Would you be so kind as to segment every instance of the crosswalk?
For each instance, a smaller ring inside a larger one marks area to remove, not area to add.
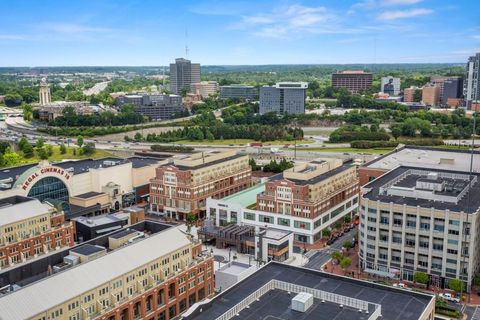
[[[477,306],[471,318],[471,320],[480,320],[480,308],[478,307]]]

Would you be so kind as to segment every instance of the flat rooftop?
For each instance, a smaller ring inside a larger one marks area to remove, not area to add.
[[[347,161],[342,165],[338,167],[328,171],[324,173],[307,180],[303,180],[288,178],[282,173],[272,177],[269,181],[282,180],[284,179],[293,182],[298,185],[311,185],[316,184],[340,173],[351,168],[352,168],[353,162],[351,161]]]
[[[120,239],[126,236],[134,233],[138,233],[138,231],[134,229],[126,229],[124,230],[123,230],[110,236],[110,238],[116,239]]]
[[[247,320],[260,319],[270,320],[279,319],[325,320],[338,319],[344,320],[351,319],[367,319],[371,314],[373,304],[380,304],[382,309],[382,319],[387,320],[399,319],[400,314],[402,320],[418,320],[429,304],[433,303],[434,297],[429,295],[404,290],[350,278],[343,277],[314,270],[290,266],[274,262],[271,262],[253,274],[217,296],[197,309],[203,308],[201,314],[198,309],[185,318],[189,320],[208,320],[215,319],[246,298],[261,287],[272,280],[277,280],[303,286],[369,302],[368,314],[360,312],[356,309],[346,307],[340,308],[338,304],[330,303],[325,303],[315,300],[313,306],[304,313],[292,311],[290,307],[292,298],[297,294],[288,295],[288,292],[278,289],[272,290],[261,297],[258,301],[251,304],[250,308],[240,311],[238,318]]]
[[[101,195],[105,194],[104,193],[91,191],[92,192],[88,192],[78,195],[75,196],[76,198],[87,199]]]
[[[247,270],[253,266],[247,264],[234,261],[231,262],[221,267],[218,271],[220,271],[227,274],[231,274],[236,276]]]
[[[375,159],[365,164],[365,167],[375,169],[391,170],[401,165],[406,166],[412,166],[424,168],[433,168],[458,171],[470,171],[471,151],[468,150],[424,147],[412,146],[405,146]],[[480,151],[474,151],[473,171],[480,172]]]
[[[65,270],[21,288],[18,290],[0,297],[0,319],[17,320],[29,319],[50,308],[60,305],[72,298],[78,296],[148,263],[162,256],[170,253],[190,243],[184,233],[176,227],[172,227],[132,244],[113,251],[92,261],[83,263]]]
[[[435,173],[447,173],[460,174],[459,171],[432,169],[428,169],[416,167],[401,166],[385,174],[370,182],[363,187],[363,197],[372,201],[380,201],[386,203],[392,202],[397,205],[405,205],[414,207],[433,208],[439,210],[449,210],[455,212],[459,212],[463,211],[467,213],[473,213],[480,209],[480,197],[476,196],[480,194],[480,173],[473,173],[473,177],[477,177],[477,182],[472,184],[470,192],[472,196],[464,195],[457,203],[449,202],[441,202],[438,198],[437,201],[419,197],[417,198],[386,194],[381,192],[383,187],[389,183],[412,170],[420,170]],[[395,184],[395,186],[406,188],[412,188],[420,177],[420,175],[412,174],[407,176]],[[468,180],[459,179],[444,179],[444,182],[453,183],[453,189],[458,182],[463,186],[460,192],[468,188]],[[458,195],[452,191],[443,191],[438,193],[439,196],[444,195],[453,197]],[[468,172],[460,172],[464,175],[468,175]],[[470,198],[470,203],[467,202]]]
[[[96,245],[89,244],[85,244],[78,247],[71,249],[70,252],[71,252],[87,256],[106,250],[106,248]]]
[[[87,226],[90,227],[104,226],[105,225],[123,220],[119,218],[116,214],[105,214],[103,215],[96,216],[90,217],[85,217],[81,216],[76,218],[73,218],[72,220]],[[128,219],[128,217],[125,218]]]
[[[260,193],[265,191],[265,184],[261,183],[263,184],[258,184],[239,192],[233,194],[222,199],[221,200],[226,202],[238,204],[242,206],[242,207],[246,207],[252,204],[256,203],[257,195]]]
[[[207,167],[221,163],[232,160],[242,157],[246,156],[241,154],[240,154],[236,154],[234,155],[222,158],[217,160],[207,161],[204,163],[197,165],[190,166],[175,164],[166,164],[176,167],[181,170],[195,170]],[[214,152],[216,156],[217,154],[218,156],[219,152]],[[184,161],[189,159],[180,159]],[[207,153],[205,159],[207,160]],[[212,155],[214,154],[210,154],[210,156]]]
[[[42,203],[36,199],[18,196],[14,196],[0,200],[0,226],[2,226],[28,219],[41,215],[48,213],[51,208],[48,204]]]

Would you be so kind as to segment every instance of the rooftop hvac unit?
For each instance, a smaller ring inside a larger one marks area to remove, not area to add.
[[[292,300],[292,305],[291,303],[292,310],[294,310],[300,312],[306,312],[313,304],[313,295],[309,293],[303,292],[299,292]]]
[[[78,256],[70,255],[63,257],[63,262],[73,266],[79,264],[80,262],[80,260]]]
[[[104,162],[103,160],[103,165],[106,166],[113,166],[117,164],[116,161],[109,160],[105,160]]]

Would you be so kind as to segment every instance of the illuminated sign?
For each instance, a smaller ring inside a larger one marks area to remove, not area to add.
[[[29,175],[25,180],[22,185],[22,189],[25,190],[33,183],[41,178],[45,175],[52,176],[58,175],[59,177],[64,179],[65,180],[69,180],[71,176],[68,172],[61,168],[57,167],[45,167]]]

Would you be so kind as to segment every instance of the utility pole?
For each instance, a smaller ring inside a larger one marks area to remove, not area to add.
[[[473,176],[473,168],[474,148],[475,144],[476,124],[476,117],[474,113],[473,117],[473,121],[472,140],[470,160],[469,177],[468,190],[467,197],[466,224],[470,223],[469,222],[469,215],[471,200],[471,192]],[[468,237],[472,231],[469,227],[469,232],[468,236],[465,232],[465,228],[462,224],[463,232],[463,236],[464,240],[461,246],[462,263],[461,268],[460,274],[463,275],[463,270],[465,267],[466,260],[465,262],[466,255],[464,251],[464,246],[467,242]],[[463,279],[461,279],[460,302],[461,304],[465,305],[462,299],[463,297],[463,290],[464,286],[463,283]],[[461,313],[459,313],[459,319],[461,319]],[[466,281],[467,287],[469,285]],[[468,248],[470,249],[470,245]],[[467,269],[468,272],[468,266]]]

